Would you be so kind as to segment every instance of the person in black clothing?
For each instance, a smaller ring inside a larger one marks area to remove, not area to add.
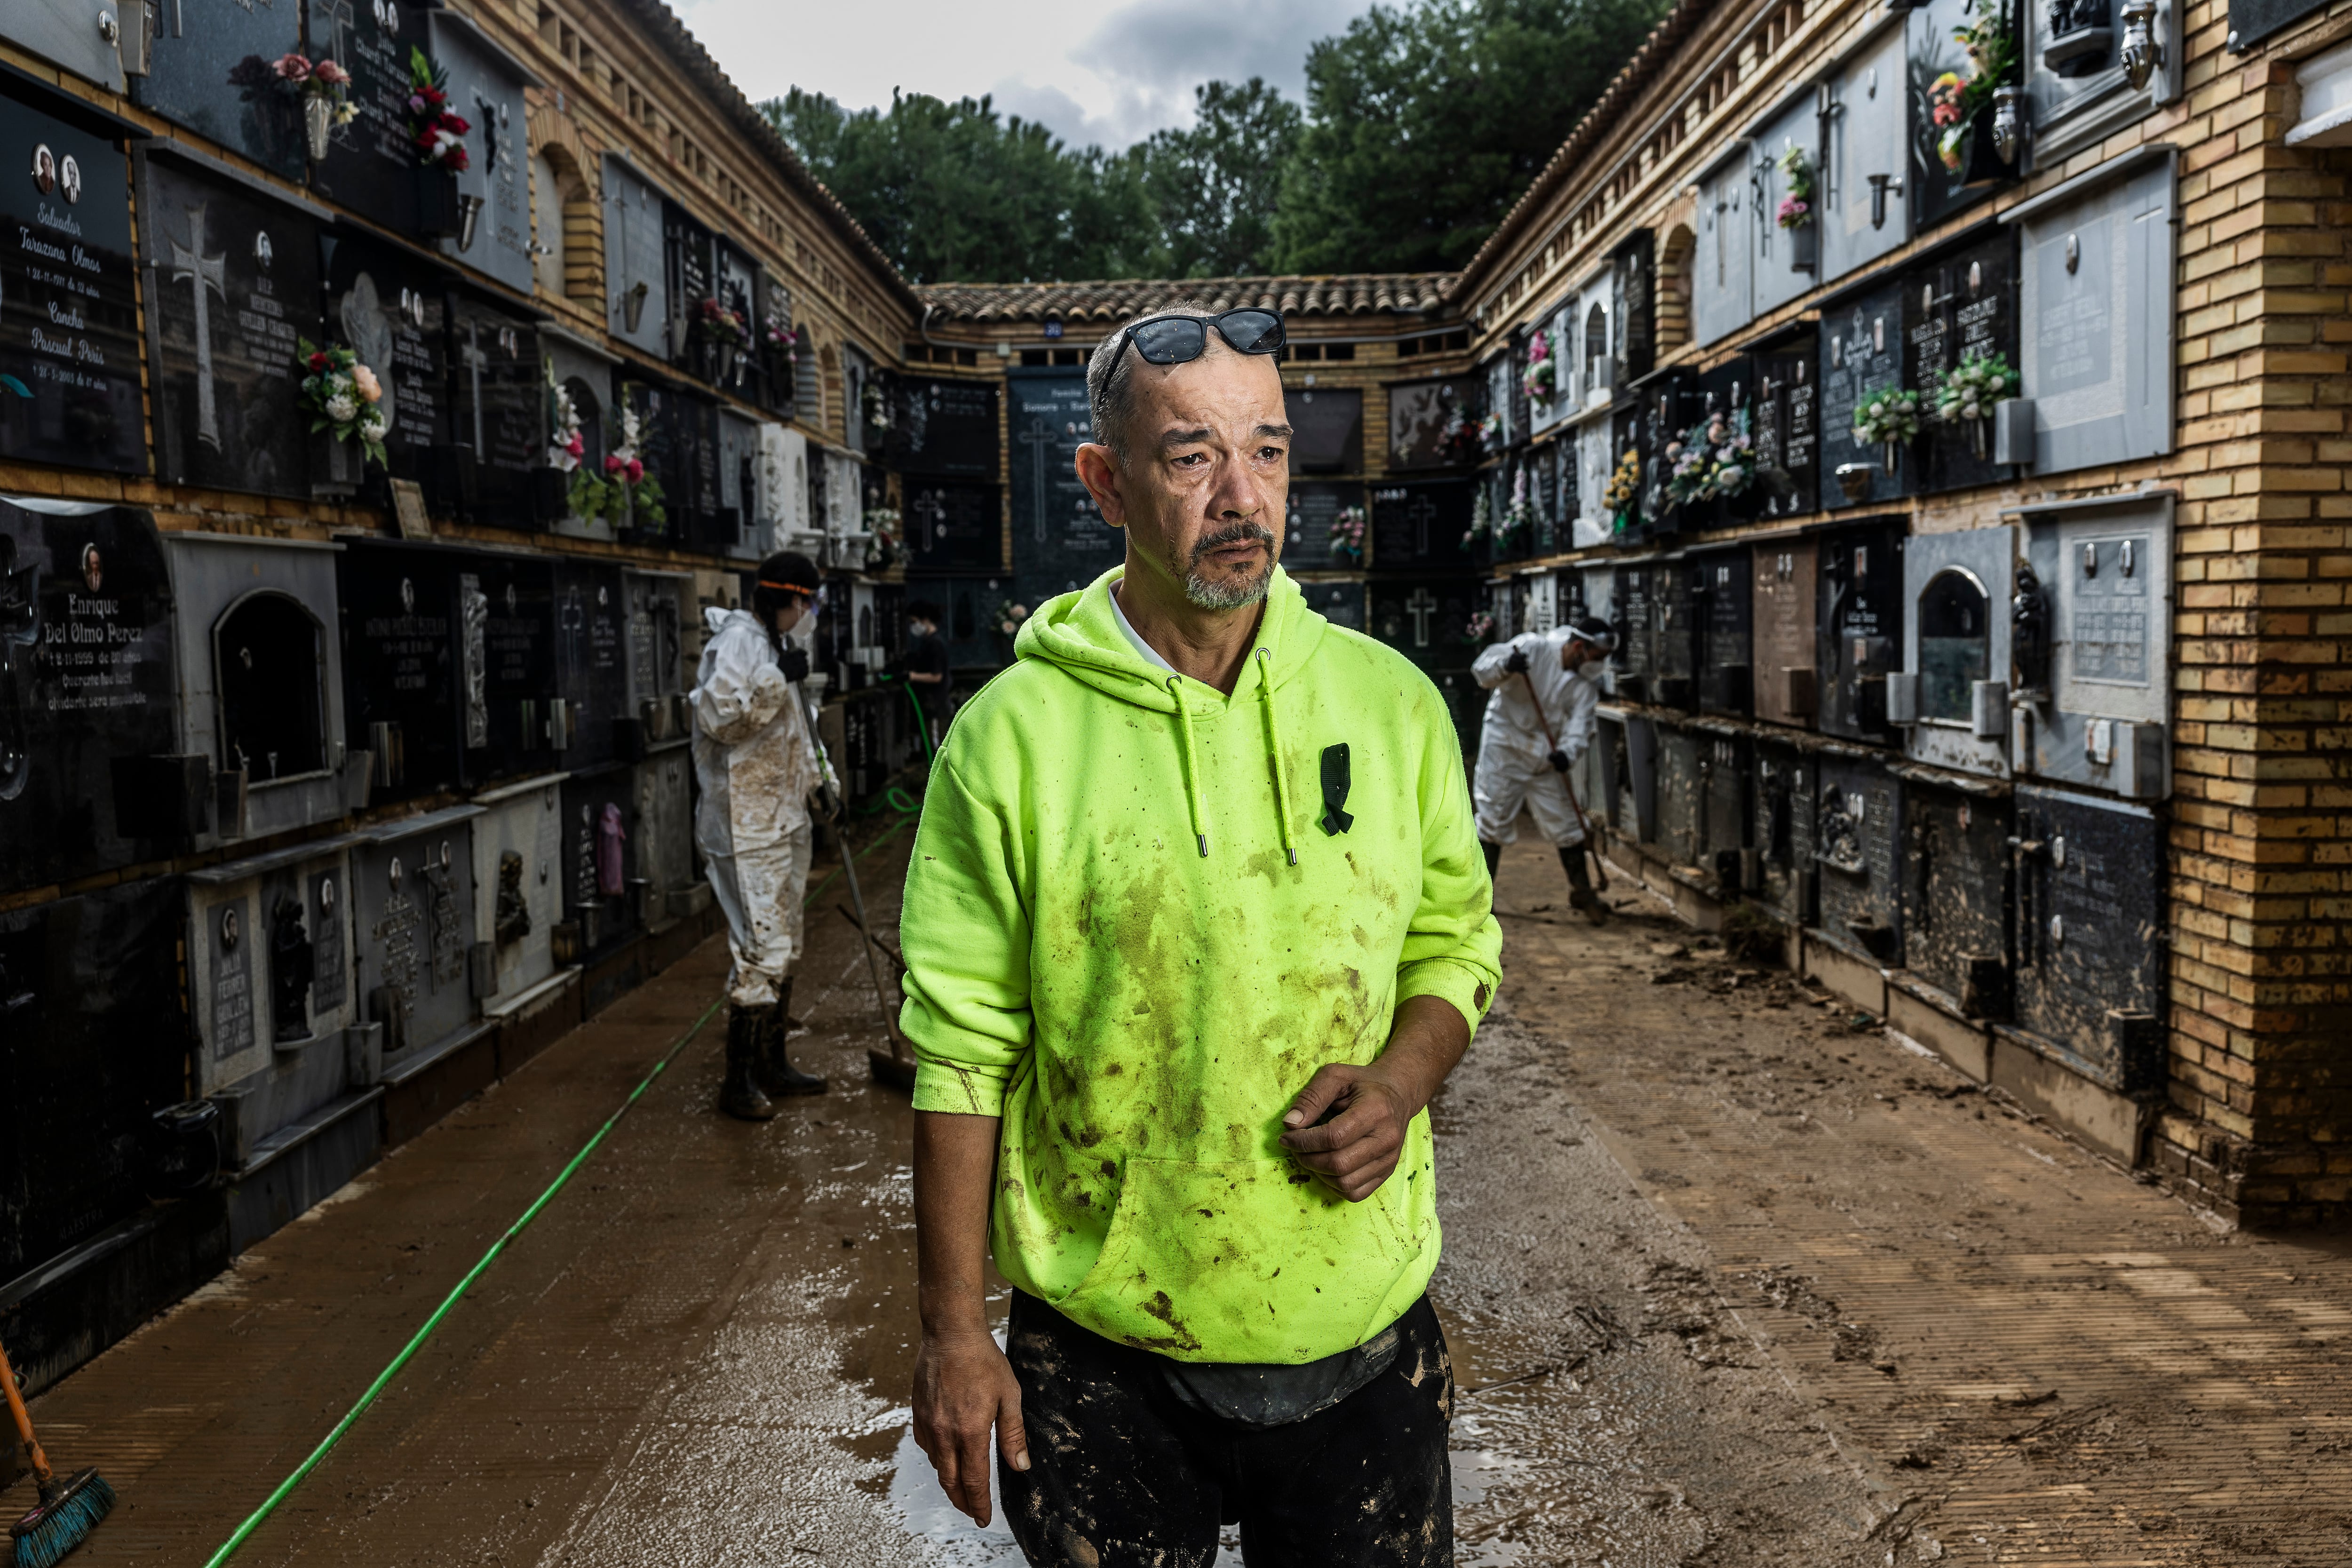
[[[924,713],[933,752],[943,741],[949,717],[952,668],[950,653],[939,632],[944,616],[939,605],[922,600],[908,604],[909,644],[903,668]]]

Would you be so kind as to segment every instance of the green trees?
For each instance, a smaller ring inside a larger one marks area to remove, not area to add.
[[[1422,0],[1401,7],[1376,5],[1339,37],[1315,44],[1307,58],[1307,123],[1276,222],[1278,265],[1295,271],[1442,269],[1465,263],[1664,13],[1663,0]]]
[[[1151,224],[1144,196],[1122,162],[1094,148],[1070,150],[1040,124],[998,114],[988,97],[949,102],[923,94],[895,95],[889,108],[849,111],[829,97],[797,89],[761,105],[762,111],[912,282],[1130,277],[1150,253]]]
[[[1664,11],[1664,0],[1408,0],[1379,5],[1309,51],[1305,111],[1259,79],[1199,87],[1193,125],[1160,132],[1119,154],[1067,147],[1040,124],[998,114],[990,100],[896,95],[887,110],[846,110],[832,99],[798,89],[761,108],[913,282],[1444,269],[1466,262]]]

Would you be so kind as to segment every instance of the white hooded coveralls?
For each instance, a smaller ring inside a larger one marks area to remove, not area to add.
[[[1473,790],[1478,838],[1489,844],[1509,844],[1517,838],[1517,821],[1523,805],[1532,813],[1538,832],[1558,846],[1580,845],[1584,837],[1563,776],[1551,768],[1544,720],[1573,769],[1590,743],[1599,699],[1599,660],[1590,660],[1575,673],[1561,668],[1561,654],[1572,633],[1563,626],[1547,634],[1527,633],[1484,649],[1473,664],[1474,679],[1491,693],[1485,715]],[[1514,649],[1526,652],[1529,667],[1525,679],[1506,668]],[[1531,680],[1544,708],[1539,718],[1528,687]]]
[[[751,612],[706,610],[711,637],[701,657],[692,700],[695,716],[693,752],[700,794],[695,839],[728,926],[732,964],[728,991],[731,1004],[751,1008],[772,1005],[800,955],[811,840],[807,798],[821,785],[835,783],[831,766],[811,734],[803,692],[783,678],[773,640]]]

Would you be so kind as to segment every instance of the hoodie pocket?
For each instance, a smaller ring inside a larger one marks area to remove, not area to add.
[[[1101,1251],[1076,1288],[1055,1304],[1066,1317],[1121,1342],[1187,1361],[1298,1363],[1354,1346],[1377,1327],[1373,1318],[1412,1274],[1415,1292],[1435,1262],[1437,1228],[1425,1182],[1408,1182],[1403,1165],[1370,1200],[1350,1205],[1287,1160],[1202,1163],[1129,1160]]]

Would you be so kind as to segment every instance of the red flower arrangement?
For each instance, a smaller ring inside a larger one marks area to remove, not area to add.
[[[413,145],[421,163],[462,172],[469,167],[469,157],[464,138],[471,130],[470,122],[449,110],[445,70],[413,46],[411,53],[411,93],[407,100]]]

